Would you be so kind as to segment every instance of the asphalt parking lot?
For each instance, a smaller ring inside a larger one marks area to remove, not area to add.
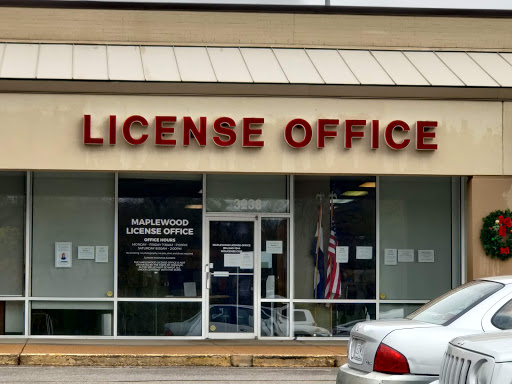
[[[11,367],[0,367],[0,383],[135,383],[144,383],[203,384],[207,383],[222,384],[242,383],[246,384],[269,383],[290,384],[294,383],[307,384],[335,383],[337,368],[242,368],[210,367],[124,367],[110,368],[88,367],[67,367],[13,366]]]

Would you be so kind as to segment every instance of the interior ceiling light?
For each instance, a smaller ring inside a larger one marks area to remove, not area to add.
[[[374,182],[366,182],[358,186],[361,188],[374,188],[376,187],[376,183]]]
[[[347,191],[343,192],[342,196],[345,196],[358,197],[367,195],[369,193],[366,191]]]
[[[333,199],[333,204],[342,204],[349,203],[355,200],[353,199]]]
[[[202,209],[202,205],[200,204],[189,204],[184,207],[187,209]]]

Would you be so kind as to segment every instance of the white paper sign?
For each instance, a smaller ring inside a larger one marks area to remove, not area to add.
[[[253,252],[241,252],[240,255],[241,255],[241,259],[240,268],[243,269],[253,269],[253,264],[254,266],[253,259]]]
[[[397,265],[397,249],[385,249],[384,252],[384,264],[387,265]]]
[[[273,255],[270,253],[265,252],[261,252],[261,268],[272,268]]]
[[[434,263],[435,261],[435,254],[434,250],[418,250],[418,262]]]
[[[266,284],[266,298],[274,298],[275,294],[275,277],[274,275],[270,275],[267,277]]]
[[[348,263],[349,261],[349,247],[347,246],[337,246],[336,249],[336,262],[339,263]]]
[[[241,262],[240,261],[241,257],[240,254],[224,254],[224,267],[240,267]]]
[[[94,260],[95,258],[95,247],[93,246],[78,246],[78,259],[89,260]]]
[[[414,249],[398,249],[398,262],[414,262]]]
[[[373,247],[369,246],[359,246],[357,247],[356,248],[356,259],[372,259],[373,257]]]
[[[72,242],[55,242],[55,268],[72,268]]]
[[[266,241],[266,251],[267,253],[276,254],[282,254],[283,252],[283,242],[281,241]]]
[[[194,282],[184,282],[184,296],[187,297],[196,297],[197,295],[196,283]]]
[[[95,261],[98,263],[108,263],[108,246],[96,246],[95,249]]]

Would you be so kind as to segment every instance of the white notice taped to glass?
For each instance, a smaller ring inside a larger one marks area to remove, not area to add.
[[[435,261],[435,254],[434,250],[418,250],[418,262],[423,262],[434,263]]]
[[[266,298],[275,298],[275,277],[274,275],[270,275],[267,277],[266,284]]]
[[[397,265],[397,249],[385,249],[384,252],[384,264],[387,265]]]
[[[240,268],[243,269],[253,269],[253,252],[242,252],[240,253],[241,257],[241,261]]]
[[[270,253],[265,252],[261,252],[261,268],[272,268],[273,255]]]
[[[398,262],[414,262],[414,249],[398,249]]]
[[[197,295],[197,290],[196,283],[194,282],[184,282],[184,296],[187,297],[196,297]]]
[[[95,258],[95,247],[93,246],[78,246],[78,259],[89,260],[94,260]]]
[[[96,246],[96,250],[95,261],[98,263],[108,263],[108,246]]]
[[[349,261],[349,247],[347,246],[337,246],[336,249],[336,262],[339,263],[348,263]]]
[[[372,259],[373,257],[373,247],[369,246],[357,246],[356,249],[356,259]]]
[[[241,258],[240,254],[224,254],[224,267],[240,267],[241,262]]]
[[[55,242],[55,268],[72,268],[72,242]]]
[[[283,242],[281,241],[266,241],[266,251],[267,253],[276,254],[282,254],[283,252]]]

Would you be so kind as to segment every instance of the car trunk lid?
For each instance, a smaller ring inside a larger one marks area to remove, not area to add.
[[[348,363],[350,367],[367,372],[373,371],[373,365],[376,352],[378,347],[384,338],[393,331],[405,329],[420,328],[439,327],[436,325],[412,320],[403,319],[399,320],[368,321],[357,324],[352,330],[350,340],[348,347]]]

